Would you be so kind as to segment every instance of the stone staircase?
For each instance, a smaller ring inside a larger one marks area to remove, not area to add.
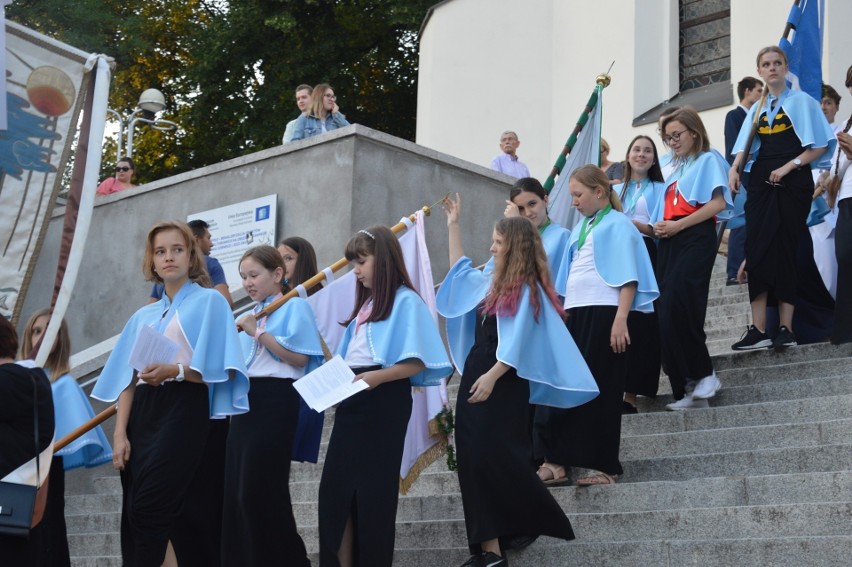
[[[749,321],[745,287],[724,287],[724,266],[720,257],[712,285],[706,325],[709,346],[723,387],[708,409],[668,413],[664,407],[672,398],[666,377],[661,379],[660,396],[655,400],[639,399],[639,415],[624,416],[621,458],[626,472],[617,485],[582,488],[560,487],[551,490],[570,518],[578,539],[569,543],[543,537],[528,548],[508,555],[513,566],[612,565],[792,565],[844,565],[852,555],[852,344],[839,347],[823,344],[796,347],[779,354],[769,351],[734,353],[729,349]],[[459,566],[468,556],[460,494],[456,477],[441,460],[428,468],[398,505],[395,565],[409,567]],[[120,565],[119,536],[120,486],[116,475],[95,479],[94,493],[66,496],[72,564],[79,567]],[[297,520],[310,552],[317,551],[317,495],[320,465],[293,464],[291,488]],[[333,423],[333,414],[328,417],[324,443]]]

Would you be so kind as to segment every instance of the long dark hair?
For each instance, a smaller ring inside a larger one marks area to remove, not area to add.
[[[316,254],[314,249],[310,242],[303,238],[296,236],[286,238],[279,243],[290,248],[297,254],[293,276],[285,283],[285,291],[290,291],[297,286],[302,284],[310,278],[318,273]],[[306,290],[309,296],[321,289],[319,285]]]
[[[622,191],[620,196],[621,200],[624,200],[629,182],[632,180],[633,171],[629,161],[630,153],[634,144],[641,139],[647,140],[652,146],[654,155],[652,164],[648,172],[649,179],[653,182],[664,182],[664,178],[659,163],[658,151],[654,142],[649,136],[643,135],[638,135],[629,143],[624,162],[624,181]]]
[[[346,245],[345,258],[350,261],[370,255],[374,256],[372,283],[371,289],[365,288],[360,282],[356,282],[356,300],[354,308],[348,319],[340,324],[345,326],[355,319],[363,305],[369,300],[373,300],[372,312],[365,321],[370,322],[382,321],[389,317],[394,303],[397,290],[400,286],[405,286],[412,290],[415,290],[406,269],[401,248],[396,236],[386,226],[373,226],[355,234]]]

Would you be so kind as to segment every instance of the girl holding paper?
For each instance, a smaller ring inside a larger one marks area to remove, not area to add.
[[[213,289],[205,289],[197,282],[207,280],[203,257],[187,224],[170,220],[155,225],[148,233],[142,271],[148,280],[165,285],[163,298],[138,310],[128,321],[91,395],[106,402],[119,401],[114,436],[113,466],[121,471],[123,494],[121,533],[123,564],[137,566],[160,566],[163,562],[169,540],[173,543],[179,564],[219,564],[219,549],[200,548],[221,532],[221,518],[213,508],[219,494],[199,495],[195,493],[209,474],[202,465],[212,419],[248,412],[248,378],[230,308],[223,296]],[[168,362],[152,360],[139,370],[130,365],[131,354],[144,327],[154,330],[176,347],[177,355]],[[179,518],[185,500],[202,500],[205,495],[210,502],[211,512],[201,517]]]
[[[392,566],[399,483],[404,440],[412,408],[411,387],[436,386],[453,371],[430,311],[414,289],[406,270],[400,244],[387,227],[376,226],[358,232],[347,244],[345,255],[352,264],[356,279],[356,301],[338,351],[359,379],[370,387],[338,404],[319,489],[320,566],[388,567]]]
[[[530,404],[565,408],[583,404],[598,395],[596,383],[564,324],[564,313],[552,285],[541,237],[533,224],[519,217],[505,218],[496,223],[492,238],[493,276],[474,269],[469,258],[464,256],[459,221],[461,205],[459,197],[445,200],[444,209],[447,216],[451,268],[436,296],[438,310],[447,320],[447,335],[455,365],[463,370],[455,416],[459,479],[471,558],[464,565],[507,565],[505,550],[525,546],[541,534],[568,540],[575,538],[569,520],[532,468],[532,443],[529,432]]]
[[[299,416],[300,398],[293,386],[294,382],[323,363],[323,351],[311,308],[305,299],[295,297],[267,317],[257,320],[255,314],[281,296],[285,265],[281,254],[272,246],[264,245],[247,250],[238,264],[243,286],[257,306],[237,323],[243,331],[240,335],[251,384],[249,395],[250,412],[232,417],[227,444],[225,478],[225,494],[222,537],[222,565],[284,565],[299,567],[310,565],[304,543],[298,533],[292,509],[288,483],[292,450]],[[302,282],[291,278],[291,286]]]

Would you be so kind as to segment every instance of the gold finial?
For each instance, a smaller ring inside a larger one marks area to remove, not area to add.
[[[611,83],[611,79],[610,75],[604,73],[597,76],[596,79],[596,84],[600,85],[604,88],[608,87]]]

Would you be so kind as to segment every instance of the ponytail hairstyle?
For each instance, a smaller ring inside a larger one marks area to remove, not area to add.
[[[44,369],[48,371],[51,383],[70,372],[70,359],[71,351],[70,336],[66,322],[63,318],[56,340],[44,365]],[[44,316],[50,316],[50,310],[45,308],[35,312],[28,320],[21,338],[20,359],[34,359],[36,354],[35,346],[32,342],[33,330],[38,319]],[[45,327],[42,334],[44,336]]]
[[[372,289],[365,288],[360,281],[356,283],[356,302],[353,310],[347,321],[340,323],[345,326],[356,318],[361,308],[372,298],[373,304],[372,310],[365,322],[375,322],[387,319],[390,315],[398,288],[403,285],[414,291],[414,287],[407,272],[399,242],[390,229],[384,226],[373,226],[354,235],[347,244],[344,257],[350,262],[370,255],[374,256],[372,283]]]
[[[608,200],[614,210],[622,212],[622,205],[619,196],[612,188],[606,175],[601,169],[592,164],[587,164],[577,169],[572,172],[569,179],[575,179],[583,185],[593,190],[599,188],[608,196]]]
[[[653,162],[648,171],[648,178],[653,182],[664,182],[664,180],[659,162],[659,158],[656,146],[652,139],[648,136],[644,135],[638,135],[629,143],[624,162],[624,181],[620,199],[625,197],[629,182],[632,180],[633,172],[629,160],[630,155],[632,148],[637,141],[641,139],[647,140],[651,145],[653,149]]]
[[[503,238],[502,255],[495,264],[491,287],[486,297],[483,309],[483,313],[510,316],[517,313],[521,293],[524,285],[528,286],[535,319],[538,321],[542,302],[540,295],[539,286],[543,289],[547,298],[559,314],[564,320],[565,314],[552,284],[546,256],[538,230],[527,219],[520,217],[512,217],[499,220],[493,229]]]
[[[290,248],[298,255],[295,262],[293,277],[284,284],[285,293],[291,291],[318,273],[317,263],[315,250],[309,241],[303,238],[294,235],[283,240],[279,243]],[[315,286],[310,289],[306,290],[309,296],[315,293],[322,288],[318,286]]]
[[[181,233],[190,256],[188,276],[189,280],[206,288],[212,288],[212,282],[206,268],[205,262],[199,249],[192,231],[186,223],[179,221],[163,221],[156,224],[149,230],[146,240],[146,247],[143,262],[142,271],[147,281],[163,284],[163,280],[154,270],[154,241],[157,234],[169,230],[175,230]]]
[[[255,261],[268,271],[273,272],[280,267],[283,279],[279,283],[279,291],[284,292],[283,283],[285,268],[282,256],[277,249],[269,245],[260,245],[246,250],[238,262],[239,267],[245,259],[250,258]]]

